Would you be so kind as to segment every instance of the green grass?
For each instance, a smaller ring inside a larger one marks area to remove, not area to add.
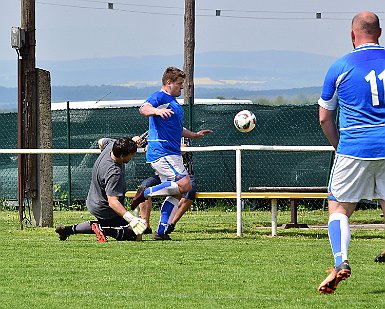
[[[325,229],[302,229],[278,230],[278,237],[270,237],[270,211],[244,211],[244,237],[236,238],[235,212],[211,211],[188,212],[178,225],[171,242],[151,242],[151,235],[144,235],[144,242],[117,242],[112,239],[107,243],[98,243],[93,235],[76,235],[64,242],[59,242],[53,228],[31,228],[19,229],[17,212],[0,211],[0,308],[214,308],[383,308],[385,296],[384,274],[385,264],[373,263],[374,256],[385,247],[385,230],[353,230],[349,256],[353,276],[341,284],[334,295],[319,295],[316,289],[326,275],[325,270],[332,265],[332,256]],[[62,211],[54,213],[55,223],[72,224],[92,218],[85,212]],[[299,223],[324,224],[328,221],[326,211],[299,212]],[[351,221],[358,223],[380,223],[379,210],[356,211]],[[290,212],[279,212],[277,224],[289,223]],[[152,227],[156,226],[159,213],[153,212]]]

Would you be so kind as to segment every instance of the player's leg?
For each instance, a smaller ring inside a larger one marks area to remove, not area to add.
[[[190,208],[193,203],[193,201],[183,197],[182,198],[179,202],[178,207],[175,213],[175,215],[172,219],[170,223],[168,225],[165,231],[165,235],[166,233],[167,235],[171,233],[175,230],[175,226],[176,224],[187,210],[190,209]]]
[[[95,234],[99,242],[105,242],[107,241],[106,236],[98,221],[94,221],[88,221],[70,226],[58,225],[55,230],[55,232],[59,234],[59,239],[63,241],[67,239],[70,235],[77,234]]]
[[[329,210],[328,232],[330,244],[332,249],[333,254],[335,263],[335,267],[337,267],[346,260],[348,260],[348,248],[350,243],[351,237],[350,232],[350,228],[348,220],[351,215],[356,207],[356,203],[343,203],[329,200],[328,206]]]
[[[384,220],[385,222],[385,200],[381,199],[380,202],[381,207],[382,209]]]
[[[196,193],[196,183],[194,175],[190,175],[191,185],[192,183],[192,189],[183,195],[183,196],[179,202],[178,206],[178,210],[176,211],[175,215],[172,219],[165,232],[165,234],[169,234],[174,231],[176,223],[178,222],[187,210],[189,210],[195,199]]]
[[[385,262],[385,250],[382,251],[382,252],[375,257],[374,261],[377,262],[381,262],[381,263]],[[385,219],[385,200],[380,200],[381,205],[383,214],[384,221]]]
[[[385,160],[379,160],[376,167],[376,197],[380,198],[380,202],[382,209],[382,213],[384,222],[385,224]],[[385,262],[385,250],[382,251],[382,252],[378,254],[374,260],[376,262]]]
[[[152,200],[153,199],[149,198],[143,202],[139,204],[140,213],[140,217],[146,221],[147,225],[147,227],[144,233],[145,234],[152,234],[152,230],[150,226],[150,215],[152,207]],[[157,185],[161,183],[161,181],[158,175],[154,175],[144,180],[139,187],[138,190],[137,195],[140,190],[144,190],[149,187],[151,187]]]
[[[333,254],[335,267],[330,270],[330,273],[320,285],[318,291],[325,294],[333,293],[336,289],[340,281],[345,280],[350,277],[351,269],[348,260],[348,250],[351,237],[348,219],[355,209],[356,203],[342,203],[330,200],[329,201],[328,205],[329,211],[328,232],[329,240]]]
[[[334,162],[328,188],[329,210],[328,232],[330,244],[333,254],[335,267],[331,270],[330,274],[321,284],[318,289],[322,293],[333,293],[336,289],[339,282],[348,278],[351,274],[351,270],[348,261],[348,250],[350,242],[350,229],[348,220],[355,208],[358,201],[362,199],[372,199],[375,185],[374,182],[374,167],[371,161],[358,160],[339,156],[337,155]]]
[[[136,195],[132,201],[131,208],[135,207],[134,208],[146,199],[150,197],[172,196],[176,196],[185,193],[191,189],[191,182],[187,173],[184,167],[183,162],[182,156],[173,155],[167,156],[161,158],[156,161],[151,163],[151,165],[157,173],[161,180],[161,184],[147,188]]]
[[[151,234],[152,232],[152,230],[150,226],[150,216],[152,208],[152,200],[153,199],[149,198],[143,202],[140,205],[139,203],[140,213],[140,217],[146,221],[147,228],[146,229],[144,232],[144,234]]]
[[[186,173],[182,178],[177,181],[167,180],[158,185],[145,189],[144,193],[144,197],[147,198],[152,197],[173,196],[180,195],[188,191],[191,187],[191,183],[188,175]]]
[[[70,235],[79,234],[93,234],[90,221],[86,221],[81,223],[69,226],[59,225],[56,227],[55,232],[59,234],[59,239],[63,241],[67,239]]]
[[[175,195],[173,196],[168,196],[165,200],[161,207],[160,220],[157,231],[154,235],[154,240],[172,240],[168,235],[170,232],[169,227],[171,222],[178,210],[179,200],[182,195]],[[188,175],[176,183],[185,182],[189,181]],[[169,231],[166,233],[167,229]],[[173,229],[173,226],[170,227]]]
[[[171,222],[171,218],[174,217],[175,214],[178,208],[179,201],[180,200],[176,198],[171,196],[168,196],[165,200],[161,207],[160,214],[160,218],[158,227],[155,233],[154,234],[154,240],[171,240],[171,239],[165,232],[167,228]]]
[[[170,240],[170,237],[165,232],[176,212],[178,208],[179,201],[181,197],[181,192],[191,189],[191,182],[183,164],[182,156],[167,156],[152,164],[156,170],[163,184],[146,189],[145,191],[148,196],[157,196],[157,192],[163,191],[163,194],[168,193],[168,195],[161,208],[160,221],[156,232],[154,235],[154,240]],[[169,184],[175,184],[177,189],[175,192],[171,190]]]
[[[135,234],[129,225],[126,220],[119,216],[113,217],[115,218],[104,220],[106,219],[99,219],[99,225],[103,231],[104,235],[107,236],[111,237],[117,240],[118,241],[132,241],[136,240],[136,236]]]

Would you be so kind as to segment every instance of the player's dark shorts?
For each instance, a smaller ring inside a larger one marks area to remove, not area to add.
[[[119,216],[115,217],[110,219],[98,219],[98,221],[100,225],[107,233],[107,235],[112,237],[119,241],[128,240],[133,240],[137,239],[135,234],[129,226],[126,220]]]
[[[192,184],[192,189],[183,195],[184,198],[194,201],[195,200],[196,190],[196,183],[195,176],[191,174],[189,174],[190,179]],[[151,187],[157,185],[161,183],[161,181],[158,175],[154,175],[144,180],[143,181],[141,185],[145,187],[146,188]]]

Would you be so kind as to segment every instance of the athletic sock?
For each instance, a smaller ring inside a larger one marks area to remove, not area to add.
[[[335,263],[335,267],[339,266],[343,261],[348,259],[348,249],[351,237],[350,233],[350,229],[348,219],[346,215],[339,213],[333,213],[329,216],[328,229],[329,241],[330,241]]]
[[[91,228],[90,222],[89,221],[85,221],[87,222],[84,222],[74,225],[68,228],[71,228],[71,234],[93,234],[93,232]]]
[[[177,207],[178,209],[179,200],[171,196],[168,196],[165,200],[161,208],[160,219],[160,221],[158,227],[157,232],[159,235],[164,234],[167,227],[170,222],[175,214]]]
[[[147,188],[144,192],[144,195],[147,199],[148,197],[165,196],[172,196],[180,194],[180,192],[179,187],[177,183],[172,181],[167,181],[155,186]]]

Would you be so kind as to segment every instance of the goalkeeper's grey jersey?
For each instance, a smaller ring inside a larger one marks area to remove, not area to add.
[[[112,160],[111,155],[114,139],[105,139],[103,142],[103,147],[104,149],[96,161],[93,167],[91,183],[86,203],[88,209],[92,215],[99,219],[111,219],[118,216],[113,209],[109,207],[107,196],[116,196],[123,205],[125,198],[124,194],[126,190],[125,177],[125,171],[124,164],[119,164]]]

